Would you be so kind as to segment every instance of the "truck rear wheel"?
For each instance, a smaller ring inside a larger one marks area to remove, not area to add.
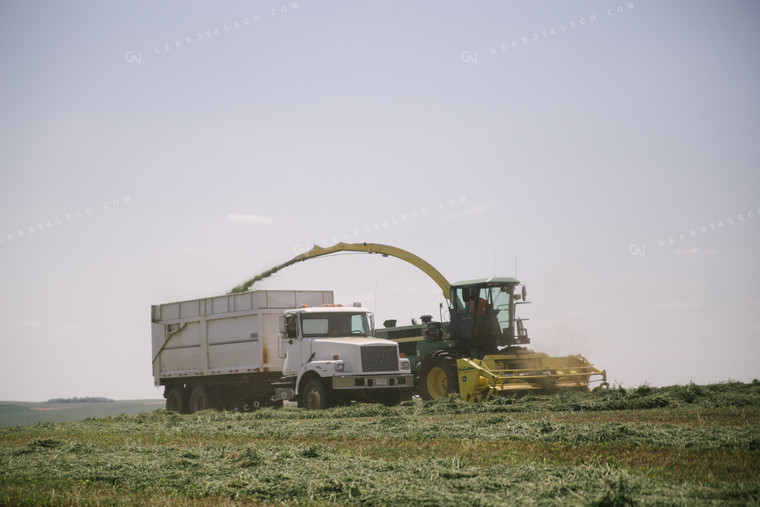
[[[186,401],[184,389],[177,387],[173,387],[168,390],[166,394],[166,410],[176,412],[181,414],[186,412]]]
[[[420,368],[419,381],[420,395],[423,400],[430,400],[442,398],[449,394],[459,394],[459,389],[456,365],[456,359],[451,353],[433,353],[424,360]]]
[[[191,393],[189,403],[189,409],[190,413],[193,413],[211,408],[211,400],[208,392],[206,388],[202,386],[196,386]]]
[[[320,379],[314,378],[307,382],[302,394],[302,402],[301,404],[304,408],[312,410],[317,409],[325,409],[331,407],[331,393],[324,385]]]

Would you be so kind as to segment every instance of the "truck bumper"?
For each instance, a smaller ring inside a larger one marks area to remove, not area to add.
[[[379,389],[412,389],[414,386],[413,374],[400,374],[368,375],[344,375],[332,377],[332,388],[335,390],[356,390]],[[294,400],[296,397],[294,383],[286,382],[274,382],[275,392],[275,398],[282,400]]]
[[[394,388],[401,389],[414,387],[413,375],[409,374],[394,374],[390,375],[363,375],[357,376],[353,375],[347,376],[334,376],[332,379],[332,387],[334,390],[351,389],[379,389]]]

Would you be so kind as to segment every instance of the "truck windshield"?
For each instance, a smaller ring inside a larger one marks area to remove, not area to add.
[[[304,338],[334,337],[341,336],[370,336],[371,333],[366,312],[349,313],[343,312],[339,313],[302,314],[302,334]]]

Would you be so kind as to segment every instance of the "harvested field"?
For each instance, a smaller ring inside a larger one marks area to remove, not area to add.
[[[702,504],[743,505],[760,503],[760,384],[725,384],[660,388],[615,389],[599,394],[564,393],[556,396],[532,396],[470,406],[453,397],[431,402],[412,401],[396,407],[366,404],[312,412],[296,408],[264,409],[250,413],[214,412],[180,415],[159,410],[138,415],[0,428],[0,504],[59,504],[78,503],[200,505],[221,504],[374,505],[487,505],[526,504],[549,505]]]

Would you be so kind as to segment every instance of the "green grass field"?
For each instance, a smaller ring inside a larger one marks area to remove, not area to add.
[[[57,505],[61,504],[174,505],[258,504],[341,505],[651,505],[760,505],[760,384],[728,383],[704,386],[691,385],[660,388],[615,389],[599,394],[564,393],[560,395],[499,400],[481,405],[468,405],[453,397],[426,403],[417,400],[394,407],[365,404],[312,412],[296,408],[264,409],[249,413],[212,412],[180,415],[159,410],[142,414],[0,428],[0,504]]]
[[[69,403],[31,402],[12,402],[0,401],[0,426],[31,424],[41,422],[56,422],[73,421],[95,417],[104,417],[125,414],[135,415],[144,412],[151,412],[164,406],[164,400],[123,400],[110,403]]]

